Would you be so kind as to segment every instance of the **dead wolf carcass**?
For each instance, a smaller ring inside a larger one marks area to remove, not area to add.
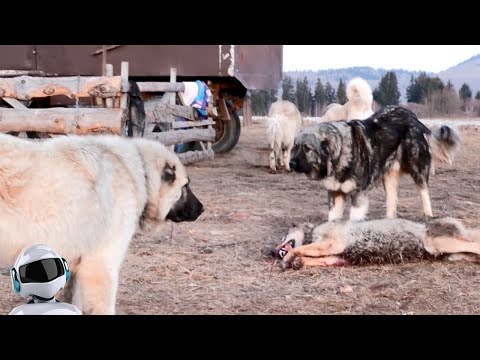
[[[451,260],[466,260],[480,263],[480,229],[466,229],[459,220],[449,217],[430,219],[426,224],[411,221],[404,219],[380,219],[361,222],[348,221],[342,222],[327,222],[318,226],[308,223],[292,226],[282,240],[281,244],[273,250],[273,254],[282,258],[285,266],[291,266],[295,269],[311,266],[343,266],[350,265],[400,263],[425,259],[433,260],[442,259],[446,256]]]

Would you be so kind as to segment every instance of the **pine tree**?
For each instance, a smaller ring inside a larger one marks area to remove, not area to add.
[[[287,100],[293,102],[295,102],[295,94],[293,82],[292,78],[290,76],[286,76],[283,78],[282,85],[282,98],[283,100]]]
[[[480,100],[480,91],[477,91],[475,98],[475,99]]]
[[[426,104],[431,102],[434,95],[439,91],[443,91],[444,85],[442,81],[438,76],[434,78],[427,76],[425,72],[421,72],[419,76],[415,79],[412,85],[412,79],[407,91],[407,101],[409,102],[422,103]]]
[[[276,90],[251,90],[251,99],[252,115],[257,116],[267,116],[269,108],[272,103],[276,101]]]
[[[303,81],[298,79],[296,83],[296,89],[295,96],[296,100],[295,102],[300,112],[304,114],[310,115],[311,107],[311,98],[312,100],[311,91],[308,82],[308,80],[305,76]]]
[[[326,85],[325,86],[326,103],[328,105],[335,102],[336,100],[335,91],[331,84],[327,81]]]
[[[463,83],[459,91],[459,95],[461,100],[465,103],[466,101],[472,97],[472,92],[468,84],[464,83]]]
[[[311,115],[318,116],[319,116],[323,107],[326,103],[327,102],[325,90],[321,81],[319,77],[315,86],[314,95],[314,110]]]
[[[304,80],[304,85],[306,89],[306,95],[307,93],[305,100],[305,114],[308,115],[312,115],[313,96],[312,93],[307,77],[305,77]]]
[[[374,98],[379,104],[383,106],[390,105],[398,105],[400,97],[400,93],[398,89],[398,83],[396,75],[394,71],[388,71],[382,78],[379,83],[378,87],[374,90],[373,94]]]
[[[420,103],[422,99],[422,94],[421,89],[415,77],[412,74],[410,81],[410,82],[406,90],[406,94],[407,102],[416,103]]]
[[[346,103],[348,99],[347,98],[346,91],[346,87],[344,82],[340,78],[339,84],[337,89],[336,102],[342,105]]]

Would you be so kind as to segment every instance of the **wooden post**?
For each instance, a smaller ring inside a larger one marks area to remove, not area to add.
[[[106,60],[107,52],[106,45],[102,45],[102,51],[101,49],[102,55],[102,59],[101,72],[102,76],[105,76],[106,72]],[[97,106],[105,106],[105,104],[104,99],[99,97],[95,97],[95,102]]]
[[[243,106],[243,126],[246,127],[250,126],[253,124],[252,117],[251,104],[251,100],[250,91],[247,91]]]
[[[171,68],[170,71],[170,83],[176,83],[177,72],[176,68]],[[171,105],[175,105],[176,103],[177,92],[172,92],[170,96],[169,102]],[[171,145],[170,148],[171,151],[174,151],[175,145]]]
[[[176,83],[177,72],[176,68],[171,68],[170,71],[170,83]],[[170,104],[174,105],[176,102],[176,93],[174,93],[174,97],[173,95],[170,100]]]
[[[113,76],[113,65],[111,64],[106,64],[105,72],[105,76]],[[107,98],[106,101],[106,107],[108,108],[112,108],[113,106],[113,98]]]
[[[121,94],[119,103],[119,107],[126,112],[128,102],[129,80],[128,82],[129,74],[129,63],[124,61],[121,64],[121,80],[122,78],[121,87]],[[122,120],[122,133],[128,136],[127,125],[127,115]]]
[[[127,62],[121,62],[121,67],[122,89],[128,89],[129,81],[128,83],[129,75],[129,63]],[[127,108],[128,93],[124,92],[126,93],[122,93],[120,100],[120,108],[125,109]]]
[[[102,45],[102,76],[106,76],[106,68],[107,62],[106,64],[107,50],[106,45]]]

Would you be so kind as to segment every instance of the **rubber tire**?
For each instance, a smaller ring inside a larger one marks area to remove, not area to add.
[[[229,109],[231,120],[224,121],[220,119],[216,119],[215,121],[222,121],[224,127],[224,131],[221,138],[215,142],[212,143],[212,150],[216,153],[226,153],[230,151],[235,147],[238,142],[240,136],[241,130],[241,123],[240,118],[237,111]],[[182,144],[177,144],[175,147],[175,152],[179,154],[189,151],[202,150],[201,143],[193,141],[193,142]]]
[[[212,144],[212,148],[215,153],[226,153],[230,151],[235,147],[238,142],[240,136],[241,130],[241,123],[240,118],[237,111],[229,109],[231,120],[224,121],[219,119],[215,121],[223,121],[224,131],[221,138]]]

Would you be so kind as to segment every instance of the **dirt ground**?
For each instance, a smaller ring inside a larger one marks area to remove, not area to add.
[[[233,151],[224,155],[217,155],[214,161],[194,164],[188,167],[192,188],[207,209],[196,222],[175,224],[167,223],[149,234],[139,234],[132,243],[122,268],[117,303],[117,314],[398,314],[480,314],[480,266],[468,263],[422,262],[394,265],[310,269],[297,271],[281,269],[279,261],[273,266],[267,251],[279,242],[292,222],[310,221],[318,224],[326,221],[327,207],[326,192],[316,183],[299,174],[270,174],[267,167],[256,167],[245,161],[249,150],[265,145],[265,128],[261,121],[243,129],[239,143]],[[430,190],[434,215],[448,215],[461,219],[466,226],[480,226],[477,219],[480,208],[480,121],[477,126],[460,127],[464,143],[454,165],[436,165],[436,174],[430,179]],[[401,183],[399,197],[399,217],[421,221],[421,205],[419,196],[410,178],[404,178]],[[24,299],[13,293],[8,272],[0,275],[0,313],[7,314],[13,307],[24,303]],[[384,192],[381,185],[370,193],[370,218],[383,217],[385,213]]]

